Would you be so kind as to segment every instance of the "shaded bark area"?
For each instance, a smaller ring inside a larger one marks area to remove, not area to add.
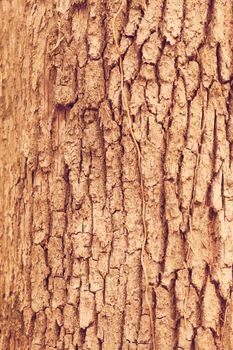
[[[43,350],[58,349],[79,350],[152,349],[149,314],[145,298],[145,281],[140,260],[143,238],[140,185],[136,150],[129,131],[127,118],[122,102],[118,55],[112,34],[112,20],[122,1],[109,0],[13,1],[2,0],[0,6],[1,21],[0,38],[0,248],[0,348],[4,350],[22,349]],[[232,99],[232,26],[233,12],[231,0],[163,0],[128,0],[117,20],[117,30],[123,62],[125,87],[135,134],[142,156],[142,173],[146,197],[146,222],[148,234],[145,257],[150,286],[149,295],[153,312],[156,349],[211,350],[231,350],[233,346],[233,306],[232,283],[233,239],[233,186],[232,153],[233,132]]]

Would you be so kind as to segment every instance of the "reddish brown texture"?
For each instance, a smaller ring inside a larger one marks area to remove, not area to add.
[[[78,0],[42,1],[2,0],[0,7],[1,22],[0,37],[0,303],[0,349],[65,350],[151,349],[151,338],[149,314],[145,296],[145,276],[140,262],[144,236],[138,159],[121,93],[118,51],[113,39],[112,20],[122,0]],[[149,302],[152,307],[156,350],[231,350],[233,346],[233,306],[232,283],[233,239],[233,187],[232,156],[233,128],[231,83],[232,75],[232,26],[233,12],[231,0],[192,0],[186,1],[136,0],[127,2],[116,20],[116,31],[123,62],[124,88],[132,121],[132,128],[142,156],[141,164],[146,204],[145,220],[148,234],[144,257],[149,281]]]

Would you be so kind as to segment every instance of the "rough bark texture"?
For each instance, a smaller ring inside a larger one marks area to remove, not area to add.
[[[151,349],[151,336],[149,315],[145,297],[145,279],[140,260],[143,238],[141,199],[137,156],[122,103],[118,53],[113,39],[112,20],[120,5],[120,0],[62,0],[44,1],[2,0],[0,4],[1,25],[0,34],[0,192],[0,350],[50,350],[55,349],[84,350]],[[233,182],[232,159],[233,125],[231,81],[233,69],[232,52],[233,37],[232,22],[232,0],[133,0],[127,2],[117,19],[116,30],[122,53],[125,85],[135,136],[142,154],[142,173],[146,198],[146,221],[148,233],[145,257],[150,286],[149,299],[153,314],[156,350],[224,350],[233,350],[233,304],[232,281],[233,243]]]

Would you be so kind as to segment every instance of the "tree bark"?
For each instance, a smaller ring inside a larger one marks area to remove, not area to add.
[[[232,79],[233,9],[231,0],[138,0],[123,2],[119,0],[78,0],[40,1],[2,0],[0,6],[1,20],[0,39],[0,180],[0,349],[5,350],[53,350],[101,350],[135,349],[233,350],[233,306],[232,283],[233,242],[233,175],[232,166],[233,118]]]

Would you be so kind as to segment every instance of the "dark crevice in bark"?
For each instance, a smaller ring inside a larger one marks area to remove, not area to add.
[[[208,7],[206,20],[205,25],[205,36],[203,36],[207,39],[205,41],[209,40],[210,36],[210,32],[211,28],[210,26],[213,16],[214,12],[215,0],[208,0]]]
[[[164,40],[166,43],[166,38],[164,37],[163,30],[163,21],[166,15],[166,12],[167,0],[163,0],[162,8],[161,13],[160,19],[158,25],[158,32],[159,34]]]
[[[199,327],[203,325],[203,302],[205,294],[207,282],[208,278],[210,274],[210,269],[208,264],[206,264],[205,267],[205,280],[202,287],[199,295],[198,308],[198,320],[197,324]]]
[[[167,252],[168,240],[169,232],[167,220],[163,218],[164,236],[164,246],[162,259],[161,264],[161,268],[162,276],[165,270],[166,253]],[[166,215],[166,210],[163,215],[167,216]]]
[[[161,43],[160,54],[159,53],[158,58],[154,66],[154,70],[155,80],[158,85],[158,102],[160,102],[160,98],[161,84],[162,84],[161,81],[159,71],[159,64],[161,60],[162,56],[163,55],[166,44],[166,40],[164,38]]]
[[[216,167],[217,158],[218,144],[217,131],[218,133],[217,126],[217,113],[215,109],[214,114],[214,127],[213,144],[213,159],[212,178],[212,182],[215,175],[216,176],[218,169]]]
[[[190,350],[196,350],[195,343],[195,339],[197,334],[197,330],[196,326],[193,330],[193,335],[192,336]]]

